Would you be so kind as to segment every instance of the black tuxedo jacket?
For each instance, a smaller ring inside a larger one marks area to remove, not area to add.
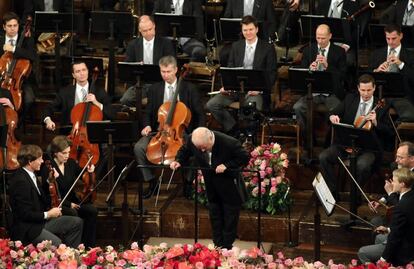
[[[45,9],[44,0],[24,0],[24,9],[23,14],[25,19],[28,15],[34,16],[36,10],[37,11],[44,11]],[[53,0],[53,8],[55,11],[62,12],[71,12],[72,8],[72,1],[70,0]]]
[[[414,103],[414,54],[403,47],[401,49],[399,57],[402,62],[404,62],[404,67],[400,71],[403,76],[403,83],[405,92],[407,97]],[[387,46],[376,50],[370,55],[369,64],[369,70],[372,71],[375,69],[387,59],[388,48]]]
[[[201,102],[198,90],[195,85],[189,82],[185,81],[181,81],[181,85],[179,91],[179,101],[184,103],[191,112],[192,114],[190,125],[188,126],[187,131],[189,134],[194,129],[201,126],[205,126],[205,116]],[[148,96],[148,102],[146,106],[146,110],[143,119],[144,126],[151,126],[152,130],[154,131],[158,130],[158,113],[159,107],[163,104],[165,81],[152,84],[147,94]]]
[[[34,41],[33,37],[23,37],[25,39],[23,39],[21,47],[16,47],[16,48],[13,54],[17,59],[27,59],[31,61],[31,62],[35,61],[35,60],[37,56],[34,45]],[[0,36],[0,52],[1,56],[4,53],[3,46],[5,42],[5,34],[3,33],[4,34]],[[17,43],[22,38],[22,34],[19,34],[19,35]]]
[[[272,0],[255,0],[254,3],[252,15],[254,17],[259,21],[263,21],[265,30],[267,36],[263,37],[265,39],[270,36],[273,36],[276,29],[276,18]],[[244,0],[227,0],[225,11],[223,17],[226,18],[242,18],[244,9]]]
[[[159,36],[155,36],[153,52],[153,65],[157,65],[160,58],[170,55],[175,56],[175,51],[172,44],[170,40]],[[128,45],[126,52],[126,62],[139,62],[143,61],[144,56],[143,45],[143,38],[139,36],[139,38],[132,40]]]
[[[54,112],[61,112],[61,125],[70,125],[70,119],[71,111],[74,106],[75,100],[76,85],[69,85],[61,89],[56,96],[52,103],[47,106],[43,112],[42,117],[42,122],[47,116],[52,117]],[[98,102],[103,103],[103,110],[104,118],[109,120],[115,118],[115,113],[112,107],[110,99],[107,94],[103,89],[96,89],[94,93]],[[89,86],[91,85],[89,82]]]
[[[385,10],[381,16],[380,21],[381,24],[395,24],[401,26],[402,26],[404,16],[408,3],[409,0],[398,0],[400,1],[395,1],[390,7]]]
[[[196,17],[196,25],[197,37],[201,40],[205,39],[204,38],[204,25],[203,12],[201,2],[200,0],[184,0],[183,7],[183,15],[192,16]],[[171,13],[171,10],[172,0],[155,0],[154,5],[153,12],[151,13]]]
[[[344,81],[346,70],[346,55],[344,49],[336,45],[331,42],[327,58],[328,66],[327,71],[333,73],[333,92],[339,99],[343,99],[345,93],[343,87],[342,81]],[[303,68],[309,68],[310,64],[315,60],[318,54],[318,47],[316,43],[313,43],[310,47],[308,46],[305,48],[300,66]]]
[[[387,239],[387,243],[382,255],[386,260],[396,266],[404,266],[414,260],[414,211],[412,210],[414,203],[414,191],[412,190],[404,194],[393,210],[391,223],[390,227],[391,231]]]
[[[11,228],[11,238],[14,240],[21,240],[25,245],[29,243],[38,236],[43,228],[46,221],[44,218],[44,212],[48,210],[49,205],[47,203],[45,195],[42,190],[42,186],[38,185],[41,195],[37,192],[36,187],[29,175],[23,168],[19,168],[13,175],[10,181],[9,192],[10,190],[10,203],[13,213],[13,224]]]
[[[334,110],[329,113],[329,115],[338,115],[341,123],[353,125],[356,115],[360,105],[360,94],[348,94],[345,98]],[[375,131],[378,137],[379,143],[381,147],[385,144],[384,141],[393,141],[391,137],[393,137],[394,133],[388,116],[386,108],[378,108],[376,111],[377,125],[375,128],[373,125],[373,130]],[[373,107],[378,103],[378,98],[374,97],[374,102]],[[378,150],[382,152],[382,148]]]
[[[243,149],[239,141],[232,137],[219,132],[214,131],[215,140],[212,150],[211,161],[211,165],[209,164],[205,153],[195,147],[191,140],[191,136],[187,137],[185,144],[181,147],[176,156],[176,160],[181,164],[186,164],[191,156],[194,156],[199,166],[209,168],[215,168],[212,170],[203,170],[207,192],[207,196],[210,203],[222,203],[234,205],[240,205],[242,201],[239,187],[236,185],[239,176],[239,172],[231,171],[226,171],[220,174],[215,173],[215,169],[218,165],[223,164],[230,169],[242,169],[249,161],[249,153]]]
[[[266,42],[258,38],[258,40],[255,51],[253,63],[253,69],[266,71],[267,74],[266,79],[266,83],[267,87],[265,90],[264,97],[265,105],[270,105],[269,101],[270,91],[274,84],[276,80],[277,70],[277,56],[274,47]],[[230,52],[228,62],[228,67],[243,67],[244,56],[245,54],[246,41],[243,39],[233,43]]]

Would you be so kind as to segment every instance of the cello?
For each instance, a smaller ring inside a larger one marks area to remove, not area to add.
[[[30,75],[32,67],[31,63],[29,59],[16,59],[12,52],[7,51],[1,56],[0,61],[1,87],[10,91],[12,95],[13,101],[16,111],[20,110],[22,103],[22,90],[21,90],[24,79],[25,79]],[[16,45],[16,48],[20,48],[22,46],[24,38],[31,35],[30,31],[31,25],[31,19],[28,19],[25,24],[25,26],[20,35],[20,37]]]
[[[21,146],[22,142],[18,140],[15,135],[15,131],[17,127],[18,121],[18,116],[17,112],[13,109],[7,106],[0,105],[0,126],[7,126],[6,144],[6,149],[0,156],[0,166],[4,168],[4,169],[13,170],[17,169],[19,166],[17,159],[17,154]]]
[[[146,158],[147,156],[148,161],[154,164],[168,164],[173,162],[178,151],[183,144],[183,136],[185,128],[190,124],[191,118],[191,112],[183,102],[177,101],[177,98],[179,93],[182,75],[177,82],[177,88],[174,94],[173,101],[168,101],[162,104],[158,110],[158,118],[159,126],[157,134],[153,137],[151,139],[147,147]]]
[[[79,166],[83,168],[89,163],[88,160],[92,157],[90,164],[96,165],[99,159],[99,144],[91,144],[88,139],[86,125],[86,121],[101,121],[103,118],[103,113],[98,107],[90,102],[81,102],[73,107],[71,113],[71,122],[73,126],[72,130],[68,137],[72,142],[70,153],[70,157],[78,162]],[[95,189],[96,181],[94,173],[87,172],[82,176],[83,184],[82,190],[78,194],[81,200],[88,195],[91,190]],[[90,92],[94,92],[95,88],[95,83],[99,73],[99,68],[94,68],[93,76],[90,88]],[[93,201],[96,197],[96,193],[91,195]]]

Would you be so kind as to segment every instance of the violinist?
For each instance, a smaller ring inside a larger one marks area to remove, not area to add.
[[[333,123],[343,123],[353,125],[355,120],[362,116],[367,120],[371,121],[373,130],[379,138],[380,144],[388,140],[388,144],[393,135],[393,133],[390,122],[385,109],[380,108],[376,111],[372,111],[372,109],[378,101],[374,96],[375,88],[375,81],[373,77],[367,74],[363,74],[359,79],[358,84],[358,94],[348,94],[345,98],[334,110],[330,112],[329,120]],[[344,158],[349,156],[347,152],[344,148],[340,146],[341,141],[334,141],[332,145],[321,153],[319,157],[321,172],[336,200],[339,201],[339,191],[336,185],[336,177],[334,171],[334,167],[338,162],[338,156]],[[362,188],[366,182],[370,177],[376,164],[381,160],[382,154],[382,148],[379,148],[377,152],[373,152],[362,149],[357,152],[356,173],[355,178]]]
[[[158,110],[162,104],[171,100],[174,95],[175,91],[179,90],[178,97],[179,101],[185,104],[186,107],[190,110],[192,115],[190,124],[185,132],[190,133],[194,128],[205,125],[205,117],[197,88],[191,83],[184,81],[180,81],[180,89],[177,88],[178,80],[176,75],[178,70],[176,59],[172,56],[164,56],[159,61],[160,70],[163,81],[153,84],[148,91],[148,103],[146,107],[146,111],[143,118],[143,125],[144,127],[141,132],[142,137],[139,140],[134,147],[134,153],[138,164],[144,165],[148,163],[146,155],[147,146],[154,132],[158,130],[159,124],[157,119],[158,117]],[[151,197],[156,187],[155,177],[151,169],[140,169],[143,177],[144,181],[149,182],[149,187],[145,192],[143,196],[145,198]]]
[[[57,183],[58,193],[61,199],[67,194],[82,169],[78,165],[75,160],[69,158],[71,142],[66,136],[57,136],[51,141],[50,148],[51,163],[53,171],[53,176]],[[63,202],[62,209],[62,215],[73,216],[78,216],[82,218],[84,224],[83,228],[82,241],[86,247],[94,247],[96,242],[96,222],[98,211],[89,200],[81,203],[82,200],[78,197],[74,190],[72,190],[67,199]],[[49,185],[47,181],[50,175],[49,169],[45,164],[41,168],[41,174],[45,193],[48,193]],[[89,173],[93,173],[95,168],[93,164],[87,169]]]
[[[54,131],[56,127],[55,123],[52,119],[53,113],[59,111],[62,113],[61,118],[61,126],[70,125],[70,117],[72,109],[75,105],[81,102],[90,102],[97,106],[103,113],[105,119],[113,119],[115,116],[110,99],[105,90],[97,87],[94,89],[90,89],[88,78],[89,72],[85,62],[76,62],[72,64],[72,75],[75,80],[75,85],[69,85],[59,91],[52,103],[47,106],[43,113],[42,118],[48,130]],[[60,130],[60,133],[64,134],[64,130]]]
[[[399,201],[393,210],[391,223],[389,227],[380,226],[375,229],[376,232],[388,235],[386,242],[378,242],[374,245],[366,246],[360,249],[366,248],[377,249],[381,256],[363,256],[358,253],[362,263],[377,262],[375,261],[380,260],[388,262],[395,266],[404,266],[414,260],[414,230],[411,228],[414,227],[414,213],[412,209],[414,202],[414,192],[412,189],[414,181],[414,174],[409,168],[400,168],[393,171],[393,178],[392,182],[393,186],[393,190],[399,193]]]
[[[19,29],[19,18],[14,12],[9,12],[3,15],[3,23],[4,35],[0,36],[0,54],[2,55],[6,52],[11,52],[16,59],[28,59],[32,64],[36,59],[36,55],[33,37],[29,36],[20,36]],[[33,72],[27,80],[23,82],[22,88],[23,96],[23,118],[30,115],[29,114],[30,109],[34,102],[35,96],[33,90],[33,86],[35,83]],[[16,46],[21,38],[23,38],[23,40],[20,47]]]
[[[370,262],[375,262],[380,259],[382,253],[385,247],[386,241],[388,237],[387,233],[383,234],[381,233],[376,235],[375,240],[375,244],[361,247],[358,252],[358,256],[362,263],[372,261]],[[414,144],[410,142],[406,141],[400,143],[397,150],[395,157],[395,161],[399,169],[400,168],[407,168],[414,172]],[[398,204],[400,195],[399,190],[394,188],[395,184],[394,185],[393,179],[387,179],[385,182],[384,188],[386,192],[386,196],[385,196],[379,200],[388,206],[394,206]],[[389,225],[385,216],[379,216],[372,219],[371,223],[377,226],[385,225]],[[377,203],[373,205],[375,208],[379,205]]]
[[[35,172],[39,171],[43,161],[41,148],[36,145],[23,145],[20,149],[17,157],[20,167],[13,175],[10,181],[10,203],[13,213],[13,224],[10,231],[12,240],[20,240],[25,245],[31,243],[36,244],[46,240],[51,240],[53,245],[57,247],[63,242],[71,247],[78,247],[81,241],[82,229],[82,218],[71,216],[62,216],[61,208],[55,207],[49,209],[50,205],[42,188],[36,177]],[[62,238],[57,236],[62,234]]]

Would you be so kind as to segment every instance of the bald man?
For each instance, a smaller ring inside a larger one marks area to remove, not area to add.
[[[126,62],[137,62],[151,65],[158,64],[159,60],[164,56],[175,56],[175,52],[171,40],[156,35],[156,26],[153,18],[147,15],[140,16],[138,27],[140,33],[140,37],[133,40],[129,43],[126,52]],[[130,87],[120,99],[121,104],[129,106],[135,106],[135,101],[136,97],[135,92],[135,87]],[[146,97],[146,92],[150,85],[144,85],[143,98]]]
[[[329,26],[325,24],[320,24],[316,30],[316,42],[305,48],[301,64],[301,68],[308,68],[312,71],[324,71],[332,73],[333,78],[332,83],[332,91],[326,94],[320,94],[314,95],[313,100],[314,104],[325,104],[329,111],[331,111],[337,106],[344,97],[345,93],[343,86],[343,77],[346,72],[346,57],[344,49],[330,42],[332,35]],[[302,96],[293,106],[297,120],[303,133],[306,134],[306,124],[307,103],[306,96]],[[314,92],[319,89],[313,89]]]
[[[187,163],[190,157],[194,156],[197,163],[200,167],[211,168],[210,170],[203,170],[209,206],[210,219],[213,232],[213,241],[216,246],[231,249],[236,236],[240,210],[242,204],[245,198],[243,194],[244,182],[240,182],[240,172],[229,169],[241,169],[248,163],[249,157],[248,152],[243,149],[239,141],[232,137],[216,131],[212,131],[204,127],[199,127],[187,138],[186,142],[180,149],[176,156],[176,160],[170,164],[170,168],[174,170],[179,168],[183,164]]]

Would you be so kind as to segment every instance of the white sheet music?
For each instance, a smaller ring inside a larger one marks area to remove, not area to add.
[[[335,206],[334,206],[336,202],[332,194],[323,177],[320,172],[315,176],[315,177],[312,183],[312,184],[317,195],[320,201],[324,208],[327,215],[331,215]]]

